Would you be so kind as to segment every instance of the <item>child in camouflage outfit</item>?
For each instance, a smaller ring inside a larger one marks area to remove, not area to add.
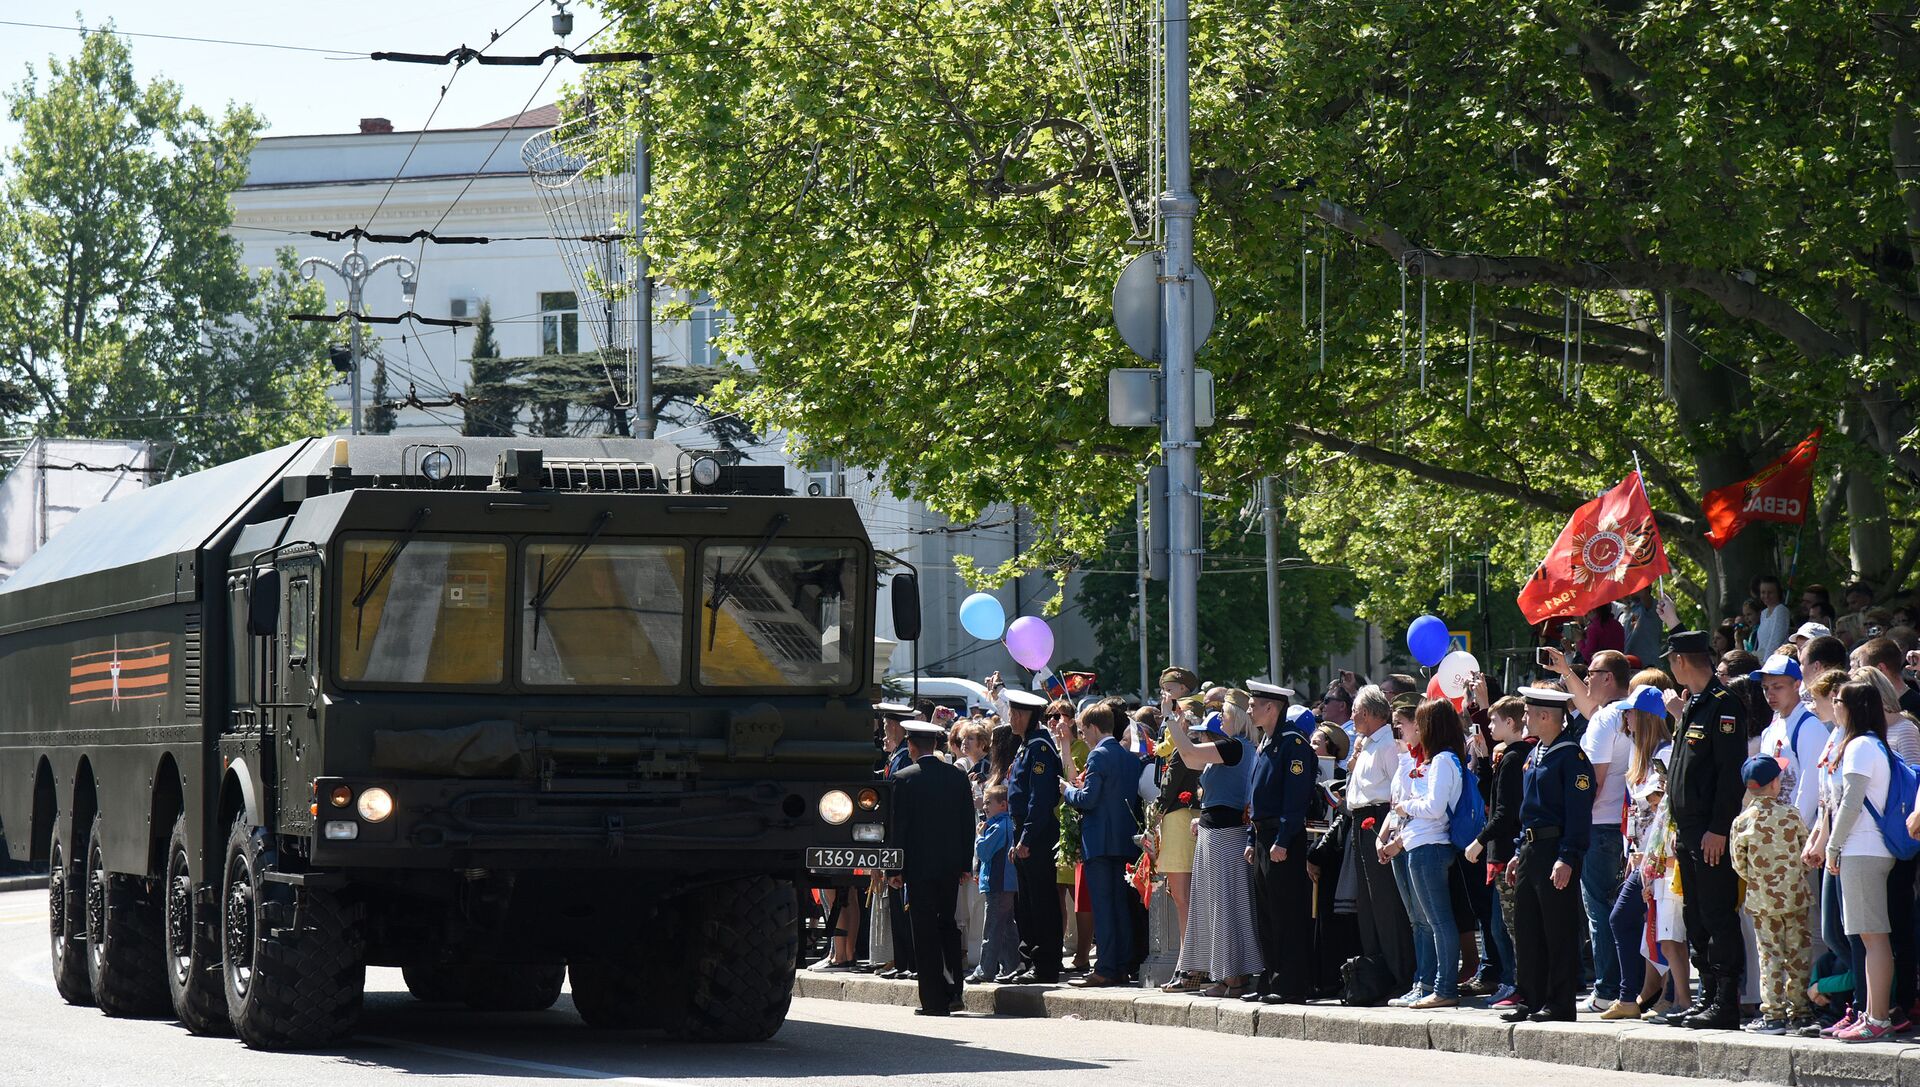
[[[1794,804],[1781,800],[1781,763],[1774,757],[1756,754],[1745,762],[1741,772],[1749,793],[1748,803],[1731,825],[1730,853],[1733,870],[1746,884],[1745,907],[1753,919],[1761,971],[1761,1018],[1746,1025],[1747,1032],[1776,1035],[1785,1034],[1811,1019],[1811,1010],[1805,995],[1811,976],[1812,950],[1804,922],[1812,903],[1800,856],[1807,830]]]

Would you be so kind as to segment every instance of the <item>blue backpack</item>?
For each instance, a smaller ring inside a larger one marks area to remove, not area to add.
[[[1898,860],[1908,860],[1920,854],[1920,844],[1907,829],[1907,820],[1916,807],[1916,791],[1920,789],[1920,774],[1904,759],[1891,751],[1883,739],[1875,737],[1887,758],[1890,770],[1886,809],[1882,813],[1870,800],[1865,803],[1866,810],[1877,822],[1883,839],[1890,853]]]
[[[1454,848],[1463,851],[1483,833],[1487,820],[1487,812],[1479,789],[1476,775],[1456,753],[1446,752],[1454,755],[1461,772],[1461,790],[1459,799],[1448,810],[1449,839]]]

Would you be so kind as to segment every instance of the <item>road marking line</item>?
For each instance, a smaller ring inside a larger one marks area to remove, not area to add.
[[[684,1087],[683,1083],[670,1080],[625,1076],[618,1073],[492,1055],[381,1036],[358,1035],[358,1040],[455,1059],[545,1073],[637,1085],[641,1087]]]

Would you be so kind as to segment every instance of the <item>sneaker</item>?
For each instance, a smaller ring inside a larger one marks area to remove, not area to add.
[[[1743,1032],[1762,1035],[1784,1035],[1788,1033],[1789,1027],[1785,1021],[1763,1017],[1749,1022],[1742,1027]]]
[[[1405,994],[1387,1001],[1387,1005],[1391,1007],[1409,1007],[1427,995],[1422,987],[1416,986]]]
[[[1894,1033],[1890,1021],[1882,1020],[1874,1020],[1863,1015],[1852,1025],[1844,1031],[1836,1032],[1833,1037],[1837,1040],[1845,1042],[1865,1042],[1885,1040],[1892,1037]]]
[[[1851,1029],[1855,1024],[1857,1018],[1862,1018],[1850,1006],[1841,1019],[1821,1029],[1819,1033],[1821,1037],[1836,1037],[1840,1032]]]
[[[1669,1006],[1665,1008],[1658,1008],[1643,1015],[1641,1021],[1654,1025],[1679,1025],[1674,1021],[1682,1017],[1688,1015],[1694,1010],[1690,1005],[1684,1006]]]
[[[1502,984],[1491,994],[1490,1007],[1503,1009],[1517,1006],[1518,1002],[1516,998],[1517,988],[1511,984]]]
[[[1423,997],[1408,1006],[1414,1010],[1429,1010],[1458,1007],[1459,999],[1434,993]]]
[[[1639,1019],[1643,1011],[1637,1002],[1621,1000],[1615,1002],[1600,1014],[1600,1019],[1605,1020]]]
[[[1579,1006],[1579,1010],[1591,1012],[1603,1012],[1610,1008],[1614,1002],[1603,998],[1600,994],[1596,993]]]

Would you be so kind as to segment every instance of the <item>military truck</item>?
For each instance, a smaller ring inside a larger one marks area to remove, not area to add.
[[[798,942],[797,889],[813,872],[900,867],[885,784],[873,781],[870,709],[877,579],[874,551],[849,500],[786,495],[779,474],[644,440],[463,439],[433,446],[385,436],[311,439],[183,477],[81,513],[0,588],[0,824],[14,858],[48,864],[52,971],[60,996],[122,1017],[171,1013],[195,1033],[233,1032],[254,1048],[314,1046],[351,1033],[360,1013],[367,965],[400,966],[414,995],[496,1010],[548,1008],[570,978],[573,1006],[595,1028],[653,1027],[693,1040],[762,1040],[777,1031],[788,1009]]]

